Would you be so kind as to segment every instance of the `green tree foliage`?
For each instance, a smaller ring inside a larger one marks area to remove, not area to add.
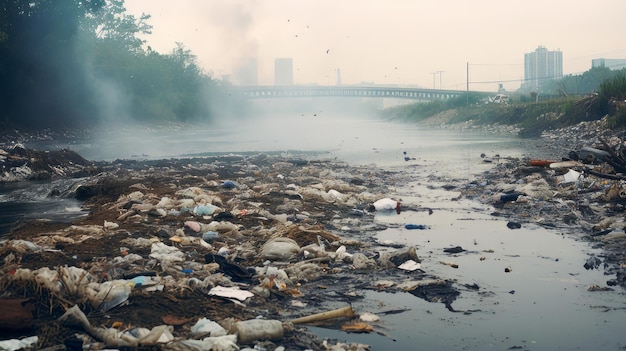
[[[612,127],[622,127],[626,126],[626,71],[622,70],[615,76],[611,79],[607,80],[601,84],[597,97],[598,101],[596,114],[606,114],[610,117],[609,122]]]
[[[145,121],[188,121],[208,118],[215,113],[217,101],[223,106],[239,107],[243,105],[238,98],[227,94],[227,89],[204,73],[198,66],[194,55],[180,43],[169,54],[161,54],[151,50],[139,36],[151,34],[150,16],[144,14],[138,17],[126,14],[123,0],[2,0],[8,4],[0,9],[0,78],[2,82],[0,106],[6,106],[0,113],[4,125],[20,125],[28,127],[73,127],[92,126],[96,123],[126,121],[130,119]]]
[[[387,109],[383,112],[385,116],[404,121],[417,121],[428,118],[448,109],[455,109],[457,113],[447,122],[452,124],[471,120],[476,124],[493,124],[516,125],[522,128],[520,135],[526,137],[537,137],[545,130],[564,127],[584,121],[596,120],[608,116],[608,122],[611,127],[626,127],[626,70],[612,70],[602,67],[595,67],[579,76],[569,76],[554,84],[563,92],[548,99],[540,99],[541,95],[536,92],[531,92],[527,95],[518,95],[517,101],[509,104],[490,104],[478,103],[481,97],[477,95],[466,99],[473,102],[465,105],[461,99],[413,104]],[[589,92],[583,96],[571,92],[572,82],[586,85],[578,85]]]
[[[0,115],[5,122],[24,122],[39,126],[49,126],[58,123],[70,123],[72,116],[80,113],[88,116],[95,112],[93,99],[88,92],[81,88],[85,86],[84,76],[75,73],[75,68],[79,63],[79,59],[74,52],[74,40],[77,36],[79,19],[87,14],[97,11],[104,3],[100,0],[5,0],[1,6],[0,37],[0,77],[1,85],[0,104],[3,108]]]
[[[547,80],[541,83],[539,89],[543,95],[559,96],[582,95],[587,95],[598,91],[601,84],[607,80],[610,79],[620,72],[619,70],[612,70],[606,67],[601,66],[599,67],[593,67],[589,70],[581,74],[573,75],[568,75],[558,80]]]
[[[419,121],[433,116],[441,112],[452,109],[462,109],[468,106],[479,104],[481,100],[485,99],[487,95],[484,93],[470,92],[458,97],[445,100],[439,100],[423,103],[418,103],[399,106],[386,109],[383,113],[386,117],[404,121]]]

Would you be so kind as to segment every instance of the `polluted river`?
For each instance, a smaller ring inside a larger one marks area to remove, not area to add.
[[[523,349],[528,350],[617,350],[626,347],[623,331],[626,320],[624,292],[620,286],[598,292],[589,287],[604,286],[610,278],[601,267],[584,267],[590,256],[600,256],[602,252],[567,228],[548,228],[531,222],[515,227],[506,219],[493,214],[498,211],[488,203],[464,197],[461,192],[468,184],[485,182],[483,175],[511,158],[542,158],[541,143],[507,135],[474,130],[431,128],[343,114],[308,113],[250,119],[233,127],[217,127],[123,128],[104,132],[89,139],[60,140],[26,143],[26,147],[37,149],[69,148],[87,159],[96,161],[139,160],[267,154],[310,160],[328,160],[388,173],[394,184],[384,196],[402,203],[398,210],[372,212],[373,220],[367,231],[358,232],[348,218],[333,218],[335,234],[369,242],[369,252],[390,253],[401,248],[415,247],[419,261],[417,268],[433,277],[453,282],[459,294],[449,304],[386,286],[395,284],[373,275],[369,282],[367,269],[359,275],[371,288],[352,291],[360,298],[350,301],[356,313],[376,316],[372,331],[352,333],[322,324],[306,328],[322,340],[368,345],[373,350],[487,350]],[[80,202],[73,200],[48,203],[44,195],[50,182],[4,185],[0,197],[3,214],[3,233],[14,220],[81,218]],[[319,303],[321,311],[345,307],[345,302],[329,294]]]

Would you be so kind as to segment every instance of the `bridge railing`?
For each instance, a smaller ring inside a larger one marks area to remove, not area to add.
[[[249,99],[299,98],[306,97],[349,97],[372,98],[389,98],[410,99],[423,101],[444,100],[459,97],[466,93],[465,91],[451,90],[442,90],[415,88],[391,87],[351,86],[297,86],[240,86],[234,87]]]

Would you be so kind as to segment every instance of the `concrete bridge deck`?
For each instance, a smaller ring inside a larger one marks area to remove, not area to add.
[[[410,99],[420,101],[425,101],[444,100],[453,98],[457,98],[466,94],[466,91],[397,87],[369,86],[306,86],[295,85],[291,86],[238,86],[234,87],[250,99],[302,98],[309,97],[349,97],[372,98],[387,98]]]

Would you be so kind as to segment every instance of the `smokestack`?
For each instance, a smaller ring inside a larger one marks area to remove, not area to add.
[[[341,77],[340,70],[341,69],[337,68],[337,78],[336,85],[339,86],[341,85]]]

